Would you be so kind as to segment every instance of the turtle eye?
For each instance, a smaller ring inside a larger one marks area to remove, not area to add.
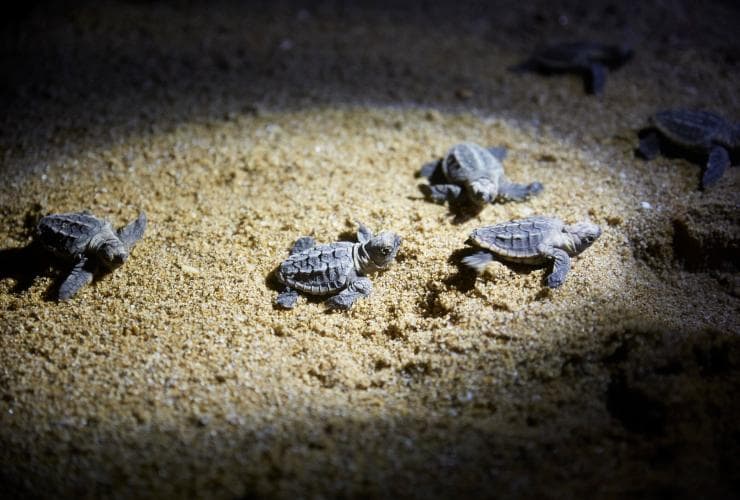
[[[381,253],[385,256],[389,255],[391,250],[387,247],[382,247],[381,249]]]

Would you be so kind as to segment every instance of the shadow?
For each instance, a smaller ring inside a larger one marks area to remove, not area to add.
[[[207,420],[179,414],[163,428],[154,414],[137,423],[88,419],[86,426],[76,430],[73,445],[58,438],[71,430],[55,423],[43,432],[34,430],[34,422],[20,422],[13,431],[33,435],[33,446],[13,440],[9,433],[0,431],[5,460],[0,473],[6,491],[18,497],[35,497],[52,491],[61,496],[183,496],[262,498],[284,497],[300,490],[307,496],[394,498],[515,498],[614,497],[731,498],[739,485],[736,472],[740,459],[740,435],[737,424],[740,406],[736,393],[740,372],[740,338],[711,329],[678,331],[645,325],[611,331],[598,342],[574,350],[543,341],[537,348],[511,349],[508,364],[488,351],[473,351],[448,358],[443,367],[428,353],[395,363],[375,363],[370,371],[390,374],[385,379],[408,387],[408,396],[380,413],[364,412],[363,399],[375,389],[358,390],[334,378],[330,389],[320,388],[316,398],[334,398],[336,392],[349,392],[350,407],[333,410],[314,401],[307,414],[302,401],[282,400],[284,415],[265,420],[244,412],[232,421],[217,412]],[[445,376],[447,370],[460,370],[477,365],[487,373],[480,378]],[[435,413],[408,412],[409,408],[423,407],[435,400]],[[224,391],[240,387],[236,381],[224,380]],[[168,481],[143,481],[166,476]],[[348,478],[347,469],[357,472]]]
[[[0,280],[11,279],[15,281],[15,285],[11,289],[11,293],[17,294],[24,292],[30,288],[37,277],[50,275],[50,267],[48,257],[43,249],[37,243],[33,242],[23,247],[0,249]]]

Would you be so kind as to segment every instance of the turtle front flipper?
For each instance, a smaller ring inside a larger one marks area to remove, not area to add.
[[[602,95],[606,80],[607,70],[606,66],[600,63],[593,63],[588,67],[588,71],[586,73],[585,84],[587,93],[595,95]]]
[[[716,183],[722,176],[731,163],[730,157],[728,151],[724,148],[720,146],[715,146],[710,151],[706,168],[702,176],[701,187],[704,188],[708,187]]]
[[[118,237],[124,245],[127,251],[130,251],[134,246],[143,236],[147,223],[146,213],[141,212],[136,220],[130,223],[117,231],[117,235]]]
[[[431,178],[434,174],[435,175],[441,165],[441,161],[437,161],[428,163],[422,166],[419,172],[419,176],[427,178]]]
[[[497,198],[507,201],[523,201],[527,199],[531,196],[540,193],[543,189],[543,185],[539,182],[535,182],[525,185],[510,182],[504,178],[499,186]]]
[[[361,277],[354,280],[348,287],[338,294],[326,300],[327,306],[331,309],[336,309],[347,310],[353,305],[356,300],[370,296],[372,289],[372,282],[367,277]]]
[[[296,240],[291,248],[289,252],[290,256],[304,251],[315,246],[316,246],[316,240],[309,236],[305,236]]]
[[[445,201],[458,199],[462,193],[462,189],[460,186],[452,184],[437,184],[433,185],[425,185],[421,187],[425,195],[433,201],[439,203],[444,203]]]
[[[500,161],[503,161],[506,157],[508,153],[507,149],[504,147],[490,147],[486,149],[494,156],[494,157]]]
[[[284,309],[292,309],[296,304],[298,300],[299,296],[298,292],[288,287],[287,287],[280,293],[279,293],[275,300],[275,304],[280,307]]]
[[[661,150],[661,143],[660,138],[657,132],[653,130],[649,130],[641,135],[639,145],[635,152],[639,156],[648,161],[652,160],[660,154]]]
[[[486,251],[482,251],[469,255],[461,259],[462,264],[472,269],[480,274],[484,271],[488,264],[494,260],[493,256],[490,252]]]
[[[58,300],[63,301],[71,298],[83,287],[92,282],[94,276],[92,271],[87,268],[88,258],[82,257],[75,265],[69,274],[60,285],[58,293]]]
[[[550,247],[541,251],[554,260],[553,271],[547,278],[547,286],[552,289],[560,287],[564,282],[571,267],[571,260],[569,255],[564,250],[557,248]]]

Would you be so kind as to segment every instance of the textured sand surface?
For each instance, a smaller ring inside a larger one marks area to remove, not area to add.
[[[0,315],[0,477],[13,495],[179,497],[402,495],[425,498],[464,493],[485,496],[726,495],[738,486],[740,389],[739,169],[733,167],[712,190],[697,191],[700,168],[684,159],[635,160],[636,132],[657,109],[681,106],[710,109],[740,119],[740,44],[732,35],[740,15],[730,4],[659,4],[626,10],[616,4],[552,4],[414,8],[325,5],[302,9],[289,4],[210,8],[116,3],[23,12],[3,37],[5,78],[0,135]],[[345,313],[328,313],[319,301],[302,299],[293,311],[275,310],[271,274],[298,236],[310,235],[323,242],[354,238],[355,221],[400,233],[404,240],[394,267],[373,277],[374,293]],[[577,260],[563,288],[550,292],[542,285],[548,269],[492,264],[479,278],[457,267],[466,237],[474,227],[540,213],[599,223],[604,235]],[[127,263],[62,304],[51,300],[60,273],[29,249],[34,222],[43,214],[86,209],[121,226],[145,210],[150,226]],[[546,190],[528,202],[491,205],[475,216],[459,216],[422,198],[417,170],[461,140],[508,147],[505,171],[514,182],[542,181]],[[586,37],[635,43],[637,57],[609,77],[603,98],[585,96],[578,77],[521,75],[505,71],[539,42]]]

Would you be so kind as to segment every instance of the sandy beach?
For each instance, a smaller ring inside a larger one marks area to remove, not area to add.
[[[740,246],[740,169],[730,167],[716,187],[698,190],[702,167],[681,158],[636,159],[637,132],[657,110],[679,107],[713,110],[733,120],[740,119],[739,9],[731,3],[666,2],[627,7],[606,2],[395,5],[380,3],[226,3],[210,8],[175,3],[103,2],[29,8],[15,14],[3,37],[4,68],[0,132],[0,478],[12,497],[262,498],[331,497],[647,497],[727,497],[738,488],[735,472],[740,464],[740,281],[737,262]],[[373,294],[346,312],[328,312],[320,300],[302,298],[292,311],[276,309],[273,272],[298,237],[309,235],[322,243],[354,239],[358,220],[375,231],[395,230],[404,240],[393,267],[372,276]],[[492,264],[478,277],[459,266],[468,234],[476,227],[537,214],[554,215],[570,223],[587,219],[601,226],[603,235],[577,259],[563,287],[552,291],[543,284],[549,268]],[[66,303],[52,300],[62,272],[30,247],[39,216],[85,209],[121,227],[145,210],[150,225],[124,266],[99,279]],[[542,182],[544,192],[523,203],[492,204],[477,214],[459,214],[423,198],[419,169],[462,141],[508,148],[505,171],[514,182]],[[542,42],[593,38],[635,45],[635,58],[609,75],[603,97],[588,96],[576,75],[543,76],[506,71]]]

